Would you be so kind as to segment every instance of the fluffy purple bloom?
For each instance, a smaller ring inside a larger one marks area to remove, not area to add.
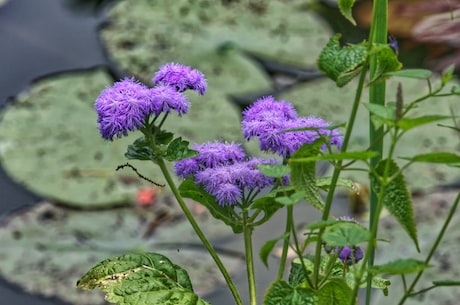
[[[180,92],[190,89],[195,91],[202,95],[205,93],[207,87],[207,83],[205,78],[203,74],[199,71],[195,69],[192,69],[188,66],[178,64],[174,63],[169,63],[160,67],[159,71],[157,72],[152,80],[155,85],[160,84],[173,87]]]
[[[162,113],[168,113],[172,110],[175,110],[180,115],[187,113],[190,106],[190,104],[186,96],[180,92],[169,86],[158,85],[150,89],[150,95],[149,112],[159,116]]]
[[[208,142],[200,145],[192,146],[192,149],[196,150],[200,153],[195,158],[198,164],[199,164],[206,168],[213,167],[220,165],[227,164],[243,160],[246,156],[241,144],[237,143],[220,142],[216,141],[214,142]]]
[[[142,127],[147,114],[149,89],[132,78],[126,78],[121,81],[117,82],[111,87],[104,89],[96,100],[94,105],[98,115],[97,121],[99,125],[99,131],[104,139],[111,140],[115,137],[119,138],[128,134],[128,131],[135,131]]]
[[[256,136],[259,140],[261,150],[275,153],[285,157],[291,155],[303,145],[312,143],[319,139],[321,135],[329,137],[331,145],[341,146],[342,140],[337,130],[328,130],[329,123],[322,119],[312,116],[306,117],[298,117],[293,106],[289,103],[282,101],[277,101],[272,97],[265,97],[258,100],[243,112],[243,118],[242,125],[244,138],[249,139]],[[285,132],[288,130],[297,128],[316,128],[316,130],[294,131]],[[325,144],[322,148],[326,148]]]

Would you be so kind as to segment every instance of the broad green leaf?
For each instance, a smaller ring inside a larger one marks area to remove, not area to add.
[[[287,165],[277,164],[258,164],[256,167],[265,175],[269,177],[277,178],[281,178],[289,174],[290,173],[290,169]]]
[[[275,201],[283,205],[287,206],[294,205],[298,203],[304,198],[305,198],[306,193],[303,191],[299,191],[301,192],[296,192],[288,196],[283,196],[277,197],[276,196]]]
[[[306,228],[313,231],[314,230],[325,228],[332,225],[337,224],[337,220],[333,219],[329,219],[331,220],[320,220],[312,222],[306,225]]]
[[[352,288],[348,286],[345,280],[341,278],[332,278],[325,283],[320,289],[317,294],[318,300],[316,305],[349,305],[352,295]]]
[[[424,116],[413,118],[403,118],[397,122],[397,126],[406,131],[416,127],[440,120],[448,119],[452,118],[451,116],[435,115],[426,115],[428,116]]]
[[[313,156],[305,158],[301,158],[291,159],[290,162],[306,162],[322,160],[367,160],[378,155],[378,153],[371,151],[359,151],[357,152],[342,152],[338,153],[321,155]]]
[[[385,44],[386,45],[381,45],[375,46],[371,52],[372,55],[376,56],[377,63],[375,73],[373,79],[371,79],[371,83],[377,82],[384,79],[388,78],[388,75],[385,73],[397,71],[401,69],[402,65],[399,61],[397,56],[393,50],[389,46]]]
[[[181,137],[177,137],[179,138],[174,139],[168,146],[166,153],[165,159],[172,162],[174,161],[178,161],[183,159],[192,157],[196,156],[199,152],[189,149],[189,143],[188,141],[184,141]]]
[[[372,114],[382,118],[385,120],[394,121],[395,119],[395,110],[394,106],[386,106],[377,104],[373,104],[365,103],[364,105],[369,111]]]
[[[413,162],[437,163],[446,164],[451,164],[460,163],[460,156],[453,153],[447,152],[435,152],[433,153],[429,153],[416,155],[412,157],[401,157],[402,159],[409,160]]]
[[[372,267],[370,272],[377,274],[392,274],[390,275],[399,274],[405,274],[419,272],[429,267],[425,262],[419,260],[408,258],[410,259],[400,259],[386,263],[382,265],[376,265]]]
[[[125,157],[132,160],[153,160],[154,156],[154,154],[153,150],[150,145],[150,143],[143,137],[141,137],[136,139],[133,143],[129,145],[125,154]]]
[[[354,25],[356,26],[356,22],[354,19],[352,15],[352,10],[355,0],[339,0],[338,3],[341,14]]]
[[[86,273],[77,283],[77,287],[86,290],[91,290],[98,287],[106,294],[107,301],[121,305],[138,305],[175,304],[180,305],[187,304],[191,304],[195,305],[208,303],[200,299],[193,291],[191,282],[186,271],[179,266],[175,265],[165,256],[155,253],[128,253],[118,257],[106,259],[95,266]]]
[[[429,79],[433,73],[429,70],[423,69],[405,69],[403,70],[395,71],[386,73],[386,75],[390,76],[394,76],[407,78],[422,79]]]
[[[309,157],[319,155],[321,142],[319,141],[309,144],[303,145],[299,150],[295,152],[289,160],[288,163],[291,170],[290,180],[292,184],[297,192],[301,191],[305,191],[305,200],[321,211],[324,205],[319,194],[319,189],[316,183],[316,161],[304,162],[296,162],[296,159]]]
[[[328,42],[321,52],[317,62],[319,70],[327,74],[331,79],[335,80],[338,87],[343,87],[355,77],[361,70],[361,66],[367,58],[367,47],[363,44],[340,46],[339,40],[341,36],[340,34],[336,34]]]
[[[264,297],[263,304],[266,305],[317,305],[317,299],[313,290],[307,288],[303,288],[298,286],[294,287],[290,285],[284,281],[273,282],[267,291]]]
[[[326,227],[323,235],[323,239],[328,245],[333,247],[337,246],[339,247],[356,245],[363,242],[368,241],[370,237],[370,233],[367,229],[356,223],[347,221],[337,221],[337,223]]]
[[[289,238],[290,234],[289,233],[285,233],[285,234],[281,236],[274,239],[272,239],[264,243],[264,244],[261,248],[260,253],[259,251],[259,256],[265,266],[268,268],[268,258],[273,249],[278,241],[283,240]]]
[[[215,218],[223,221],[223,222],[231,227],[234,233],[242,233],[242,226],[239,220],[233,211],[233,207],[229,206],[222,206],[217,203],[214,197],[207,193],[201,186],[197,186],[192,179],[185,179],[179,187],[179,191],[183,197],[192,199],[204,205]]]
[[[166,145],[170,143],[173,139],[174,137],[174,133],[159,129],[157,126],[154,126],[152,130],[152,132],[155,136],[155,143],[158,144]]]
[[[378,175],[382,177],[384,173],[386,164],[388,163],[389,169],[388,175],[391,177],[399,172],[399,174],[385,187],[384,192],[383,203],[389,211],[398,221],[413,241],[418,252],[420,252],[415,221],[411,197],[406,185],[403,174],[401,174],[398,166],[394,161],[389,159],[380,161],[375,170]],[[382,188],[378,178],[373,177],[376,188],[376,193],[378,194]]]

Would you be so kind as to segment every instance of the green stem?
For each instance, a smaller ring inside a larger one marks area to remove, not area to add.
[[[246,264],[248,280],[249,287],[250,305],[256,305],[257,303],[256,285],[255,280],[254,264],[252,244],[252,235],[253,227],[249,225],[248,220],[249,218],[247,210],[243,210],[243,230],[245,249],[246,260]]]
[[[179,204],[183,212],[196,233],[207,250],[215,262],[224,277],[227,284],[232,294],[237,305],[243,305],[241,297],[238,291],[227,270],[214,249],[201,230],[183,199],[178,190],[169,172],[163,159],[159,159],[157,162],[167,182]]]
[[[280,281],[283,277],[285,269],[286,264],[289,245],[290,237],[291,226],[291,222],[288,220],[290,219],[289,210],[287,210],[286,217],[286,225],[284,235],[288,237],[284,238],[283,245],[282,253],[279,266],[277,278],[277,281]]]
[[[460,192],[459,192],[451,208],[442,228],[430,250],[425,260],[425,264],[428,265],[430,261],[441,241],[453,216],[455,213],[457,208],[460,201]],[[415,286],[423,274],[425,270],[421,270],[416,276],[400,301],[397,305],[402,305],[411,294]]]
[[[357,113],[360,103],[362,93],[364,86],[366,73],[367,73],[366,69],[363,69],[360,76],[352,108],[348,122],[349,122],[345,133],[343,142],[341,152],[346,152],[350,139]],[[339,160],[336,165],[331,179],[331,182],[323,212],[322,216],[322,220],[328,220],[335,190],[340,173],[342,169],[342,165],[343,161]],[[315,262],[320,262],[321,260],[322,239],[322,235],[325,229],[321,228],[318,234],[318,240],[316,245],[315,258]],[[313,280],[317,288],[319,282],[318,279],[320,264],[316,263],[314,267]],[[368,61],[366,60],[364,67],[368,67]]]
[[[384,44],[387,43],[388,29],[388,0],[374,0],[372,22],[369,38],[369,49],[376,43]],[[375,129],[369,117],[369,133],[370,143],[374,143],[375,139],[381,139],[381,141],[377,142],[373,149],[379,156],[370,159],[371,168],[374,168],[380,162],[383,151],[383,127]],[[372,104],[385,105],[385,81],[371,85],[369,89],[369,102]],[[375,187],[371,184],[370,191],[370,206],[369,225],[372,229],[374,225],[374,220],[378,222],[378,218],[375,217],[377,213],[378,199],[375,193]],[[370,60],[370,79],[373,79],[378,67],[377,60],[377,56],[373,55]],[[375,249],[374,245],[370,243],[367,250],[369,253],[368,267],[372,267],[374,263]],[[366,305],[370,305],[372,277],[369,276],[366,289]]]

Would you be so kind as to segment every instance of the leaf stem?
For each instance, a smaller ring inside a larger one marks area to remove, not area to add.
[[[250,301],[250,305],[257,305],[257,299],[255,278],[254,265],[252,241],[252,235],[253,227],[248,223],[249,217],[248,212],[245,208],[243,211],[243,230],[245,250],[246,262],[249,290]]]
[[[196,233],[218,267],[224,278],[232,294],[237,305],[243,305],[241,297],[236,287],[227,270],[214,249],[210,243],[207,239],[195,220],[191,212],[184,201],[171,176],[169,172],[163,159],[156,160],[156,161],[160,168],[160,169],[179,204],[183,212]]]

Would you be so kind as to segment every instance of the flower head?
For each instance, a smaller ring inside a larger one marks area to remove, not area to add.
[[[353,247],[345,246],[346,247],[339,248],[339,259],[345,264],[350,265],[355,264],[360,261],[364,257],[364,253],[363,251],[360,247],[354,246]]]
[[[172,110],[175,110],[179,115],[187,113],[188,109],[190,105],[188,100],[185,95],[180,92],[176,91],[173,87],[162,85],[157,85],[149,90],[150,95],[149,106],[149,112],[159,116],[162,113],[168,113]]]
[[[98,115],[99,130],[103,138],[112,141],[115,136],[119,138],[127,135],[128,131],[133,131],[142,127],[147,114],[149,89],[145,86],[132,78],[126,78],[117,82],[111,87],[104,89],[96,100],[94,105]]]
[[[190,89],[195,91],[202,95],[206,92],[207,84],[205,77],[200,71],[191,68],[187,66],[174,63],[169,63],[160,67],[160,70],[157,72],[152,80],[155,85],[160,84],[170,86],[174,88],[180,92]]]
[[[329,137],[331,145],[341,146],[342,140],[337,130],[331,130],[327,129],[330,124],[322,119],[312,116],[306,117],[298,117],[292,104],[282,101],[277,101],[272,97],[265,97],[258,100],[243,112],[243,118],[242,125],[244,137],[248,140],[253,137],[258,138],[261,150],[275,153],[285,157],[292,154],[304,144],[310,144],[319,139],[321,135]],[[289,131],[286,130],[299,128],[315,128],[315,130]],[[323,145],[324,150],[327,145]]]

